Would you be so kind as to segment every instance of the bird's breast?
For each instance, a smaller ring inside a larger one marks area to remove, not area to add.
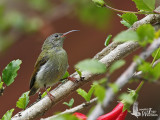
[[[49,60],[42,66],[41,67],[38,73],[37,74],[36,80],[39,84],[39,86],[44,87],[44,83],[47,86],[51,86],[53,85],[61,79],[65,73],[68,67],[68,60],[67,53],[64,51],[60,52],[57,52],[59,53],[52,55],[54,56],[51,56]]]

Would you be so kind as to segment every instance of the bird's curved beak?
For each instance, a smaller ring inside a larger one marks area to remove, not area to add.
[[[64,37],[70,33],[77,31],[81,31],[79,30],[71,30],[65,33],[62,33],[64,34],[60,37]]]

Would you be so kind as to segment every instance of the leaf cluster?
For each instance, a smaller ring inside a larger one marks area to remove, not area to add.
[[[88,93],[84,90],[80,88],[78,90],[77,88],[77,93],[83,97],[87,102],[89,102],[95,89],[95,85],[92,85]]]
[[[124,93],[119,96],[119,99],[123,101],[120,101],[124,104],[123,111],[127,110],[130,111],[130,106],[134,104],[133,103],[137,100],[138,97],[138,93],[134,90],[128,89],[129,91],[128,92],[130,93]]]
[[[148,24],[143,24],[145,25],[140,25],[142,26],[138,27],[136,31],[131,31],[133,30],[127,31],[123,31],[118,34],[114,39],[114,41],[121,42],[132,41],[136,41],[142,46],[146,46],[147,44],[152,42],[155,36],[155,31],[152,25]]]
[[[151,67],[153,66],[148,62],[142,61],[142,65],[141,63],[138,67],[138,71],[142,71],[143,75],[144,78],[149,81],[153,81],[157,80],[160,76],[160,71],[159,73],[160,69],[160,63],[158,63],[155,67]]]
[[[70,100],[67,104],[67,102],[63,102],[63,104],[67,105],[69,108],[73,108],[72,107],[74,103],[74,99],[73,98],[71,99]]]
[[[93,94],[95,94],[93,95],[97,97],[99,102],[102,102],[105,97],[105,88],[98,83],[100,82],[94,82],[89,91],[88,92],[88,93],[84,90],[80,88],[78,90],[77,88],[77,93],[83,97],[86,101],[87,102],[89,102],[90,101]],[[102,79],[99,81],[103,80],[104,82],[104,79]],[[105,80],[106,82],[106,79]]]

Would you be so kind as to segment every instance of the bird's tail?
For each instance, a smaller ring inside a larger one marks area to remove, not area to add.
[[[31,96],[35,94],[38,90],[39,89],[33,86],[30,91],[29,94],[29,96]]]

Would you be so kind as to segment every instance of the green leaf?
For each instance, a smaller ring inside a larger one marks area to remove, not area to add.
[[[135,3],[137,8],[142,11],[148,11],[152,12],[155,8],[155,0],[133,0]]]
[[[142,71],[143,75],[144,78],[150,81],[154,81],[158,79],[159,77],[160,79],[160,71],[159,73],[160,69],[160,63],[158,63],[153,69],[150,63],[148,62],[143,61],[143,63],[138,66],[138,71]]]
[[[111,39],[112,35],[108,35],[107,37],[104,45],[107,46],[108,46]]]
[[[82,96],[86,101],[90,101],[89,100],[87,96],[88,95],[87,92],[80,88],[76,90],[78,94]]]
[[[72,107],[74,102],[74,101],[73,97],[69,102],[69,106]]]
[[[114,93],[117,93],[119,89],[118,85],[114,83],[109,83],[108,86],[111,87]]]
[[[67,79],[65,78],[69,77],[69,75],[70,75],[68,71],[67,70],[65,74],[62,78],[63,79]]]
[[[119,22],[128,28],[132,27],[131,26],[129,23],[124,20],[122,20]]]
[[[63,104],[68,106],[69,107],[70,107],[69,104],[70,103],[64,102],[63,103]]]
[[[41,96],[41,98],[44,98],[47,94],[46,90]],[[50,87],[47,89],[48,93],[51,89],[51,87]]]
[[[98,84],[96,84],[95,87],[94,95],[97,97],[99,102],[101,103],[105,97],[105,88]]]
[[[91,85],[91,87],[88,93],[87,98],[89,100],[89,102],[95,89],[95,85],[93,85],[95,84]]]
[[[122,14],[122,16],[120,16],[122,19],[121,23],[125,25],[124,26],[128,27],[128,28],[132,26],[138,19],[136,15],[133,13],[124,13],[126,14]]]
[[[132,30],[128,31],[123,31],[119,33],[116,37],[114,37],[113,41],[120,42],[133,41],[138,41],[139,39],[139,37],[135,31],[130,31]]]
[[[160,58],[160,47],[152,53],[152,55],[154,58],[152,61],[151,66],[152,64],[152,68],[153,67],[157,64],[153,65],[154,64],[156,60]]]
[[[133,97],[132,99],[132,96],[128,95],[130,94],[124,93],[120,95],[119,98],[119,99],[123,101],[124,107],[123,106],[123,111],[128,110],[129,112],[130,108],[129,110],[130,106],[134,103]]]
[[[3,87],[3,83],[5,82],[0,82],[0,91]]]
[[[75,69],[77,73],[78,73],[81,78],[82,76],[81,70],[80,72],[78,69],[77,69]]]
[[[2,78],[5,84],[8,86],[13,83],[16,76],[17,76],[17,72],[20,68],[20,64],[23,62],[21,60],[17,59],[18,60],[14,60],[8,64],[5,68],[2,73]]]
[[[160,58],[160,48],[159,48],[152,53],[152,57],[156,58],[154,59],[156,60]]]
[[[23,93],[16,103],[16,107],[23,109],[25,109],[27,106],[29,102],[29,91],[24,93]]]
[[[96,74],[105,73],[106,71],[106,65],[102,63],[97,60],[93,59],[87,59],[82,61],[81,61],[77,64],[74,66],[78,69],[84,71],[88,71],[94,74]]]
[[[123,112],[126,110],[130,111],[130,106],[134,104],[133,103],[137,100],[138,96],[138,92],[137,94],[135,90],[128,89],[129,91],[128,90],[129,94],[125,93],[121,94],[119,97],[120,100],[123,100],[121,101],[124,105],[123,110]]]
[[[62,103],[64,104],[71,108],[72,107],[74,103],[74,99],[73,98],[68,102],[70,103],[64,102]]]
[[[112,74],[113,72],[121,67],[125,64],[125,61],[123,60],[119,60],[115,62],[111,65],[111,66],[109,70],[109,73]]]
[[[14,110],[15,109],[10,109],[12,110],[9,110],[3,115],[2,120],[11,120],[12,114]]]
[[[132,96],[128,95],[130,94],[124,93],[120,95],[119,98],[120,100],[124,100],[124,98],[126,102],[130,104],[134,103],[134,99],[133,101]]]
[[[94,91],[95,87],[95,85],[92,85],[92,86],[89,91],[88,93],[82,89],[81,88],[77,89],[77,93],[83,97],[87,102],[89,102]]]
[[[107,78],[103,78],[99,80],[98,83],[103,85],[107,82]]]
[[[136,31],[140,39],[139,40],[139,44],[143,46],[147,45],[147,44],[152,42],[154,38],[155,33],[154,35],[155,31],[152,25],[148,24],[143,24],[145,25],[140,25],[142,26],[138,27]]]
[[[81,120],[75,116],[71,114],[62,114],[64,115],[59,115],[55,118],[49,120]]]
[[[155,32],[155,39],[158,39],[160,36],[160,28],[159,30]]]
[[[99,7],[103,7],[105,4],[106,3],[102,0],[91,0]]]

